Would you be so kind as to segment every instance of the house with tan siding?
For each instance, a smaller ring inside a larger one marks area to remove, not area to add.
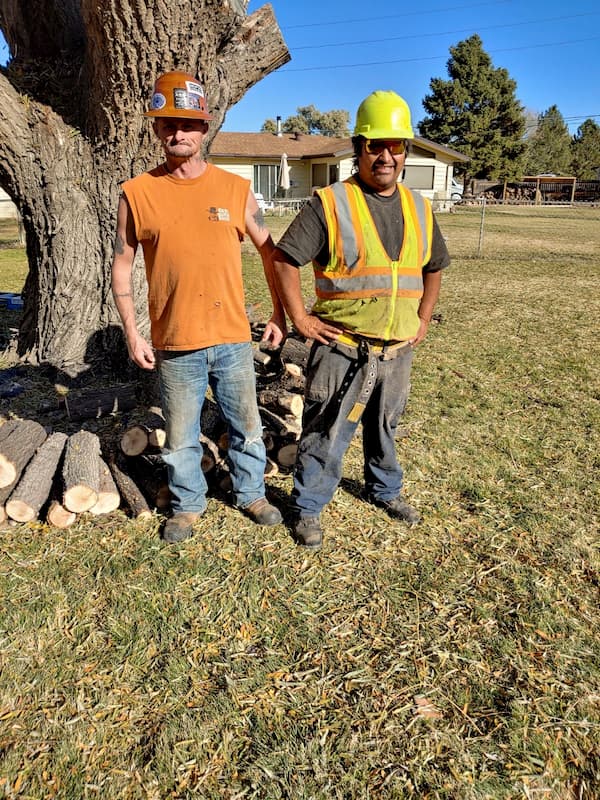
[[[353,170],[353,153],[351,139],[296,133],[252,133],[218,132],[212,141],[208,158],[211,163],[248,179],[254,192],[275,203],[299,201],[312,195],[314,190],[350,176]],[[417,136],[411,145],[405,168],[404,183],[433,201],[437,210],[451,207],[451,189],[454,166],[469,161],[469,158],[452,149]],[[284,191],[279,185],[281,160],[284,153],[289,167],[290,188]]]

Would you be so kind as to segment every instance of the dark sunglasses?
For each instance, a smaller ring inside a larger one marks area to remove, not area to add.
[[[391,155],[396,156],[404,154],[406,149],[405,141],[401,140],[365,139],[365,150],[368,154],[377,155],[381,154],[386,149],[389,151]]]

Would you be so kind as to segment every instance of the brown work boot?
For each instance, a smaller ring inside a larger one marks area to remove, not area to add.
[[[322,545],[323,533],[320,523],[319,517],[300,517],[295,522],[293,528],[294,536],[297,544],[302,547],[312,550],[316,550],[320,549]]]
[[[255,501],[248,506],[241,509],[252,521],[259,525],[266,526],[270,526],[278,524],[282,522],[282,516],[278,509],[267,501],[264,497]]]
[[[197,512],[177,512],[172,517],[167,520],[163,529],[162,536],[163,540],[172,543],[183,541],[193,536],[193,524],[200,518],[201,514]]]
[[[375,505],[382,508],[387,512],[389,516],[403,521],[411,525],[417,525],[421,520],[421,516],[415,508],[407,503],[399,496],[388,501],[382,500],[371,496],[367,499]]]

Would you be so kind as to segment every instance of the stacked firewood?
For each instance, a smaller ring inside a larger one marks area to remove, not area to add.
[[[119,508],[123,499],[135,517],[149,517],[151,513],[148,503],[129,476],[127,467],[120,455],[103,458],[99,435],[83,429],[71,435],[60,432],[50,433],[39,423],[31,420],[10,420],[0,427],[0,521],[27,522],[42,518],[55,527],[66,528],[74,523],[78,514],[85,512],[97,515],[109,513]]]
[[[61,529],[72,525],[80,513],[107,514],[125,505],[133,518],[144,519],[152,515],[152,507],[163,512],[170,502],[165,465],[159,453],[165,442],[165,427],[160,408],[151,406],[145,413],[136,415],[136,422],[124,427],[117,442],[102,442],[98,435],[85,429],[73,433],[51,432],[35,420],[9,420],[0,426],[0,522],[28,522],[39,519]],[[290,337],[281,349],[270,351],[255,345],[257,396],[268,456],[266,476],[289,470],[295,459],[303,408],[304,370],[309,348],[304,341]],[[207,481],[227,491],[231,486],[227,459],[228,441],[226,425],[213,400],[206,398],[200,423],[203,454],[201,465]],[[116,410],[108,403],[104,405],[94,402],[90,407],[95,418]],[[77,412],[84,415],[85,404]]]

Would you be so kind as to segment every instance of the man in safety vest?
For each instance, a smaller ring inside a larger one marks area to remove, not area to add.
[[[200,420],[205,394],[209,385],[229,429],[229,460],[235,505],[258,525],[280,524],[282,514],[265,499],[264,476],[266,457],[257,402],[250,328],[245,309],[240,242],[246,232],[262,257],[267,282],[273,287],[272,268],[273,243],[248,181],[205,162],[202,151],[210,120],[203,88],[193,75],[176,71],[163,74],[155,83],[149,116],[166,158],[160,166],[124,183],[118,210],[115,250],[112,268],[112,292],[122,321],[131,359],[144,370],[157,366],[167,437],[163,458],[167,465],[173,513],[163,529],[164,540],[177,543],[193,535],[193,525],[206,508],[207,485],[201,467]],[[138,242],[142,246],[146,268],[152,347],[137,330],[131,284],[132,269]],[[277,346],[285,330],[285,312],[273,288],[274,312],[263,336]]]
[[[442,269],[449,265],[449,255],[427,199],[397,183],[404,170],[408,141],[414,138],[408,105],[392,91],[374,91],[358,107],[353,143],[357,171],[348,180],[320,189],[292,222],[278,244],[274,262],[278,292],[297,331],[314,342],[307,367],[306,398],[302,432],[294,471],[293,506],[296,543],[314,550],[322,545],[321,511],[331,499],[341,478],[342,460],[360,421],[363,425],[365,497],[393,517],[415,525],[421,515],[402,498],[403,472],[396,457],[395,432],[408,398],[413,349],[425,338],[440,289]],[[313,263],[317,300],[309,313],[304,305],[298,266]]]

